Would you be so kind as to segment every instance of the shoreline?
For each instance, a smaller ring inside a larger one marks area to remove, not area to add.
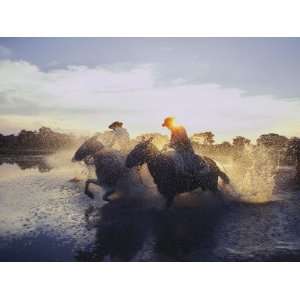
[[[62,148],[60,149],[53,150],[39,149],[0,149],[0,156],[8,156],[25,155],[48,155],[53,154],[59,151],[62,151],[71,149],[73,148]]]

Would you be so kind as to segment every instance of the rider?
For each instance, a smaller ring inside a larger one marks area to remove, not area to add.
[[[171,139],[169,145],[169,147],[173,148],[176,151],[186,151],[193,152],[192,144],[191,143],[186,131],[184,127],[176,124],[175,121],[176,120],[172,117],[167,117],[162,125],[163,127],[167,127],[171,132]]]
[[[205,165],[204,161],[199,158],[194,152],[191,142],[184,127],[176,124],[174,117],[166,117],[162,126],[167,127],[171,132],[171,138],[170,142],[168,146],[174,149],[181,158],[184,164],[179,164],[178,169],[181,172],[186,176],[193,176],[197,174],[202,170]]]
[[[113,130],[113,134],[112,141],[110,146],[113,148],[120,150],[123,152],[126,152],[129,146],[130,140],[129,134],[127,130],[123,127],[123,123],[118,121],[116,121],[111,124],[110,124],[108,128]]]

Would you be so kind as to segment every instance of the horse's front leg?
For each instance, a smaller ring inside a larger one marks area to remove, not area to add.
[[[99,185],[98,181],[95,179],[89,179],[86,181],[85,188],[85,194],[89,197],[93,199],[94,199],[94,194],[91,192],[90,192],[88,188],[89,188],[89,184],[94,183],[92,184]]]
[[[102,198],[103,200],[109,202],[111,199],[108,197],[111,195],[115,192],[115,189],[111,188],[110,189],[106,191]]]

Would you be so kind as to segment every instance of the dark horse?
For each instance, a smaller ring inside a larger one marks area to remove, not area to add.
[[[197,176],[180,176],[176,170],[176,163],[173,157],[158,150],[156,146],[151,143],[152,139],[149,139],[138,144],[127,156],[126,165],[129,168],[142,165],[146,163],[148,166],[149,171],[153,178],[158,190],[167,200],[166,206],[170,207],[176,195],[182,193],[194,190],[200,187],[204,190],[209,190],[214,192],[218,192],[218,176],[222,179],[225,184],[229,184],[229,178],[225,173],[221,171],[215,162],[211,159],[207,157],[203,157],[207,171],[202,173]],[[199,161],[202,160],[199,156]]]
[[[89,191],[89,184],[94,184],[104,188],[105,192],[103,196],[103,200],[110,201],[109,196],[115,192],[117,187],[123,179],[127,180],[131,175],[132,179],[136,170],[132,171],[125,167],[125,156],[121,154],[121,152],[105,147],[102,143],[97,140],[98,136],[94,136],[81,145],[74,155],[72,161],[80,161],[84,160],[86,162],[92,158],[95,168],[97,179],[87,179],[85,187],[85,194],[91,198],[95,198],[94,197],[93,193]]]

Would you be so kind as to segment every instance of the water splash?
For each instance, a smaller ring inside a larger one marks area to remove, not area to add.
[[[231,164],[227,165],[227,171],[231,179],[232,185],[234,189],[241,197],[244,200],[252,202],[266,202],[272,200],[273,188],[274,190],[276,172],[278,168],[278,162],[271,153],[271,152],[262,147],[258,147],[254,148],[250,146],[245,148],[238,159],[232,160]]]

